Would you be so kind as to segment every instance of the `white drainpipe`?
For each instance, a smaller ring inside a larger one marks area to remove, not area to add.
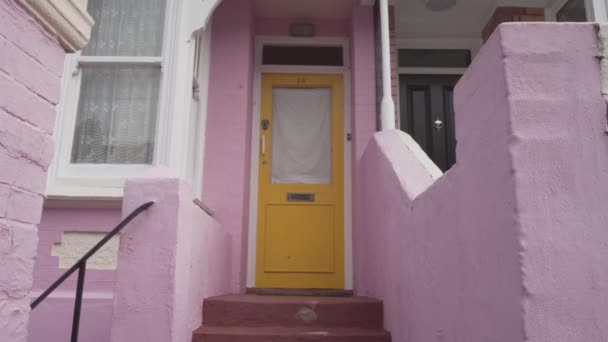
[[[380,10],[381,40],[382,66],[383,96],[381,103],[381,131],[395,129],[395,104],[392,97],[391,76],[390,45],[389,22],[388,0],[380,0],[379,4]]]

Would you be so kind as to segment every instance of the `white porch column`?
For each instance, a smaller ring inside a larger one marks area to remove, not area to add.
[[[586,4],[590,11],[590,21],[592,21],[604,23],[608,22],[608,0],[587,0]]]
[[[187,0],[187,10],[190,12],[188,25],[189,25],[188,31],[188,35],[195,32],[202,28],[206,27],[214,11],[221,2],[223,0]]]
[[[381,103],[381,131],[395,129],[395,104],[392,97],[391,76],[390,46],[389,23],[389,19],[388,0],[380,0],[379,4],[380,12],[381,38],[382,71],[383,91],[383,97]]]

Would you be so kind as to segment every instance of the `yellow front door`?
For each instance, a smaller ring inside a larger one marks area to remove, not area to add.
[[[344,289],[344,103],[343,75],[279,74],[263,74],[262,79],[259,157],[259,180],[256,275],[256,287],[261,288]]]

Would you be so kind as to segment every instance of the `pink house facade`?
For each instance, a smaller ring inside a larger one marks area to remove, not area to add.
[[[66,1],[93,25],[90,36],[72,46],[24,1],[4,0],[0,5],[0,84],[0,230],[0,250],[7,277],[0,277],[0,336],[8,341],[69,341],[77,282],[73,275],[30,313],[27,306],[139,205],[154,202],[87,262],[79,335],[80,341],[284,341],[318,339],[333,341],[608,341],[607,289],[608,161],[606,102],[607,6],[602,0],[477,1],[257,0],[110,0]]]

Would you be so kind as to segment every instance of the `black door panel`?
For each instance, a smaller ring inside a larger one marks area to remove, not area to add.
[[[455,148],[455,132],[453,98],[453,89],[460,76],[426,75],[400,75],[400,89],[401,129],[412,136],[435,163],[445,172],[456,163]]]

